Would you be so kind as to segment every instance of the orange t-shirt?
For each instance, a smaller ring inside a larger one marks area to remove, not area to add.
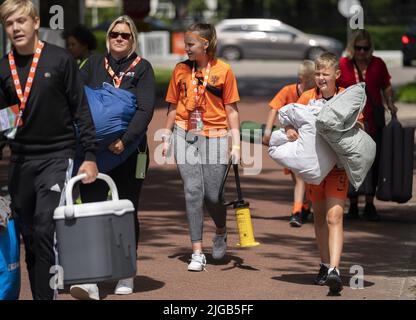
[[[283,107],[291,103],[295,103],[299,100],[298,84],[292,84],[286,86],[281,89],[269,104],[269,105],[272,109],[279,110]]]
[[[240,101],[236,79],[229,64],[217,59],[211,63],[211,69],[208,81],[208,86],[214,87],[221,97],[214,94],[207,89],[201,98],[204,111],[203,116],[204,128],[202,135],[209,137],[218,137],[225,136],[228,132],[228,124],[225,106]],[[188,112],[186,106],[192,106],[195,102],[195,94],[192,82],[192,67],[184,63],[178,63],[175,68],[169,86],[166,98],[166,102],[176,106],[176,116],[175,123],[184,130],[188,131]],[[206,72],[205,68],[201,73],[205,76]],[[217,130],[211,133],[210,130]]]
[[[298,100],[297,103],[305,105],[308,105],[311,100],[317,100],[322,99],[322,95],[320,94],[316,88],[314,89],[309,90],[305,92],[304,92]],[[362,113],[361,113],[358,120],[362,125],[363,123],[364,117]],[[338,93],[337,94],[342,92],[346,89],[341,87],[340,86]]]

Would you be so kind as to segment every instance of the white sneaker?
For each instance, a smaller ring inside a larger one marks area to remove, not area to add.
[[[188,266],[188,271],[200,272],[205,270],[206,263],[206,259],[205,255],[201,253],[202,254],[193,254],[192,257],[190,264]]]
[[[219,260],[223,259],[226,253],[227,247],[227,233],[226,233],[222,235],[220,235],[216,234],[213,239],[213,244],[212,255],[213,259],[218,260]]]
[[[70,292],[71,296],[77,299],[82,300],[100,300],[99,295],[99,290],[97,285],[95,284],[84,284],[80,285],[74,285],[70,287]]]
[[[134,278],[126,278],[128,279],[123,279],[119,281],[116,287],[115,292],[116,295],[128,295],[133,293],[134,287]]]

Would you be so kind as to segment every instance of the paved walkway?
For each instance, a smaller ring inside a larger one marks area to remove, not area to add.
[[[416,197],[406,205],[377,202],[383,221],[379,223],[357,221],[345,223],[345,246],[341,270],[346,287],[341,297],[327,297],[327,288],[312,285],[319,263],[318,254],[314,240],[313,223],[307,223],[300,229],[291,229],[288,224],[292,195],[292,184],[288,177],[283,175],[282,169],[268,158],[266,148],[262,148],[263,170],[258,176],[243,176],[242,183],[245,195],[250,204],[256,238],[262,245],[251,249],[241,249],[237,247],[238,237],[233,209],[228,213],[229,241],[229,252],[224,262],[215,263],[210,256],[212,238],[214,230],[212,222],[207,217],[204,237],[208,259],[207,272],[194,274],[185,271],[190,252],[182,186],[175,166],[159,166],[152,162],[146,185],[143,190],[140,213],[141,221],[141,239],[138,255],[138,275],[135,282],[135,293],[123,299],[156,299],[160,300],[195,299],[229,299],[234,300],[257,299],[261,300],[290,299],[416,299]],[[242,120],[264,121],[268,112],[264,102],[246,99],[240,106]],[[364,267],[365,289],[356,291],[348,287],[350,280],[350,268],[355,265]],[[156,111],[150,130],[151,134],[163,126],[166,112],[162,107]],[[102,299],[121,299],[113,294],[114,283],[100,284]],[[31,299],[24,261],[22,256],[23,276],[21,299]],[[1,161],[0,178],[4,182],[7,174],[5,161]],[[411,105],[402,110],[410,120],[415,114]],[[66,288],[58,299],[71,299]],[[155,150],[158,144],[151,142],[151,149]]]

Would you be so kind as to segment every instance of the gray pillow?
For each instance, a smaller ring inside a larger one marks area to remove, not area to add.
[[[318,116],[316,127],[319,134],[326,140],[337,155],[339,159],[346,171],[350,182],[357,191],[361,186],[374,161],[376,153],[376,145],[374,141],[368,134],[358,127],[357,123],[358,119],[364,108],[366,103],[366,96],[365,83],[360,83],[350,87],[327,102]]]

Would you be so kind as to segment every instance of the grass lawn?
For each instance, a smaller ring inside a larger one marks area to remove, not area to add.
[[[410,83],[399,88],[396,94],[397,98],[398,101],[406,103],[416,103],[416,83]]]
[[[162,95],[162,96],[166,95],[167,90],[172,73],[172,70],[168,69],[160,69],[158,68],[154,70],[155,74],[156,84],[156,88],[157,94],[158,96]]]

